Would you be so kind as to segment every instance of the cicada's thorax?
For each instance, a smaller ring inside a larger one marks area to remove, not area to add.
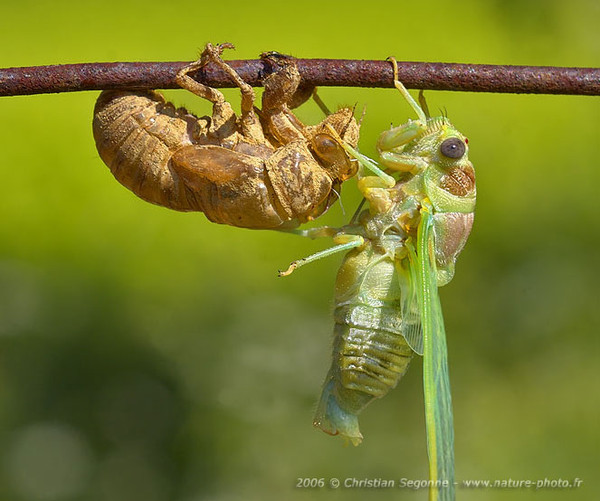
[[[401,309],[403,289],[398,279],[396,256],[402,252],[406,235],[396,223],[392,214],[374,215],[364,212],[361,220],[366,245],[347,254],[338,273],[335,288],[334,337],[333,358],[317,411],[314,424],[328,433],[335,435],[339,434],[349,439],[356,445],[363,439],[359,429],[357,416],[372,400],[382,397],[396,385],[407,369],[413,353],[402,334],[403,324]]]

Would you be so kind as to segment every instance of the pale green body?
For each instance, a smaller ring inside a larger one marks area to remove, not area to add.
[[[356,444],[362,440],[357,416],[369,402],[386,394],[403,376],[414,353],[423,354],[415,265],[411,260],[407,242],[415,246],[424,201],[432,206],[436,274],[436,285],[443,285],[453,277],[455,259],[466,241],[472,225],[475,196],[472,167],[465,152],[459,161],[441,158],[436,146],[449,137],[462,137],[444,117],[429,119],[419,135],[404,145],[401,152],[395,152],[404,162],[420,163],[424,166],[414,174],[408,172],[391,187],[381,186],[381,178],[363,175],[358,182],[370,203],[370,210],[362,213],[357,224],[343,228],[343,235],[347,238],[354,234],[361,244],[347,254],[338,273],[335,291],[335,334],[332,365],[327,376],[314,423],[329,434],[338,434]],[[473,181],[472,190],[467,186],[451,187],[467,194],[459,196],[448,191],[449,181],[443,177],[452,169],[467,173],[466,178]],[[389,169],[393,157],[388,153],[385,157]],[[388,141],[389,130],[382,136]]]
[[[356,222],[340,229],[320,228],[299,232],[309,237],[332,236],[338,245],[292,264],[286,274],[299,266],[342,250],[350,250],[339,271],[336,283],[335,334],[332,361],[313,423],[329,434],[338,435],[358,446],[362,439],[358,424],[358,414],[374,399],[383,397],[403,376],[414,353],[424,356],[424,386],[430,478],[434,482],[445,482],[447,486],[430,488],[430,501],[454,500],[453,423],[444,325],[437,288],[449,282],[454,274],[455,260],[465,244],[472,227],[476,194],[474,169],[468,158],[468,140],[444,117],[429,118],[396,78],[395,84],[419,115],[419,119],[382,133],[378,141],[381,166],[344,144],[344,147],[360,164],[358,185],[369,205]]]
[[[356,444],[362,439],[359,429],[357,416],[364,407],[374,399],[383,397],[396,384],[406,371],[413,354],[402,333],[402,319],[400,315],[402,292],[395,273],[394,248],[398,242],[384,240],[383,244],[388,246],[387,250],[367,240],[363,248],[352,251],[347,255],[339,271],[336,283],[336,297],[333,361],[324,388],[314,424],[330,434],[341,434]]]

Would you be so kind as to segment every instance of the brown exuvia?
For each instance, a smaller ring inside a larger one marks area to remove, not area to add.
[[[263,229],[291,228],[321,215],[338,197],[341,183],[356,174],[356,167],[336,140],[330,135],[328,127],[332,127],[349,145],[356,146],[360,130],[351,109],[345,108],[331,114],[316,126],[305,126],[289,109],[301,99],[300,77],[293,58],[273,53],[263,55],[277,70],[265,78],[261,111],[254,107],[254,92],[220,56],[224,48],[232,48],[230,44],[215,46],[208,44],[199,60],[180,71],[176,78],[180,86],[213,103],[213,116],[198,118],[182,108],[177,109],[157,92],[103,91],[96,104],[93,125],[94,136],[99,154],[119,182],[146,201],[180,211],[203,211],[210,221],[241,227]],[[241,90],[241,117],[237,117],[220,91],[196,82],[187,74],[197,70],[211,60],[227,73]]]

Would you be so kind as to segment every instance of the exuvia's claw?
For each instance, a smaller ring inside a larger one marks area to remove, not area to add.
[[[218,48],[221,52],[222,53],[224,49],[236,50],[234,44],[227,42],[225,42],[217,45]]]

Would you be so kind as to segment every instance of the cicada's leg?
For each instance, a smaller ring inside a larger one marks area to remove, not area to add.
[[[351,157],[355,159],[363,169],[374,173],[376,177],[380,178],[383,186],[390,188],[394,186],[396,182],[394,178],[386,173],[377,166],[376,162],[359,152],[342,139],[337,132],[330,124],[327,124],[327,128],[331,134]]]
[[[403,153],[403,149],[405,145],[417,137],[427,127],[416,121],[411,121],[406,124],[398,127],[393,128],[380,134],[377,144],[377,149],[379,153],[381,163],[387,168],[395,171],[408,172],[417,172],[427,167],[428,165],[427,161],[420,157]]]
[[[420,106],[412,97],[404,86],[398,79],[398,69],[396,60],[391,56],[389,59],[393,66],[394,76],[394,85],[401,93],[405,99],[417,114],[418,120],[409,122],[401,126],[385,131],[379,136],[377,144],[377,149],[380,155],[381,163],[387,168],[398,171],[413,172],[421,170],[427,166],[426,160],[410,155],[403,154],[402,150],[406,144],[415,139],[427,128],[427,124],[428,110],[421,92],[419,96]]]
[[[376,176],[366,176],[360,178],[357,184],[360,191],[369,204],[371,212],[382,213],[387,212],[390,208],[393,202],[390,195],[390,187],[386,180]]]
[[[332,135],[344,149],[347,153],[357,161],[364,171],[369,171],[375,174],[374,176],[367,176],[360,174],[358,184],[359,189],[365,198],[370,202],[370,206],[373,211],[380,212],[385,212],[390,206],[392,202],[388,190],[396,185],[396,180],[379,168],[377,164],[371,159],[360,153],[345,141],[341,139],[335,130],[328,124],[328,128]]]
[[[377,142],[377,149],[380,151],[401,151],[402,147],[417,137],[426,127],[417,121],[409,121],[408,123],[390,129],[381,133]]]
[[[388,60],[392,63],[393,69],[394,81],[394,85],[400,92],[408,103],[413,109],[416,113],[418,117],[418,121],[423,125],[425,125],[427,121],[427,115],[423,109],[419,105],[412,97],[408,91],[398,78],[398,67],[396,59],[393,57],[389,57]]]
[[[323,226],[322,227],[318,227],[306,229],[300,229],[296,228],[290,229],[277,229],[277,231],[294,234],[300,236],[312,239],[323,238],[333,238],[343,230],[337,227]]]
[[[290,265],[287,270],[278,272],[280,277],[289,275],[298,268],[307,264],[334,254],[362,246],[364,243],[364,238],[358,235],[340,233],[340,234],[335,236],[333,240],[338,244],[328,249],[318,252],[307,257],[293,262]]]
[[[380,151],[380,162],[387,168],[395,171],[416,173],[426,168],[429,164],[425,159],[412,155],[405,154],[392,151]]]

